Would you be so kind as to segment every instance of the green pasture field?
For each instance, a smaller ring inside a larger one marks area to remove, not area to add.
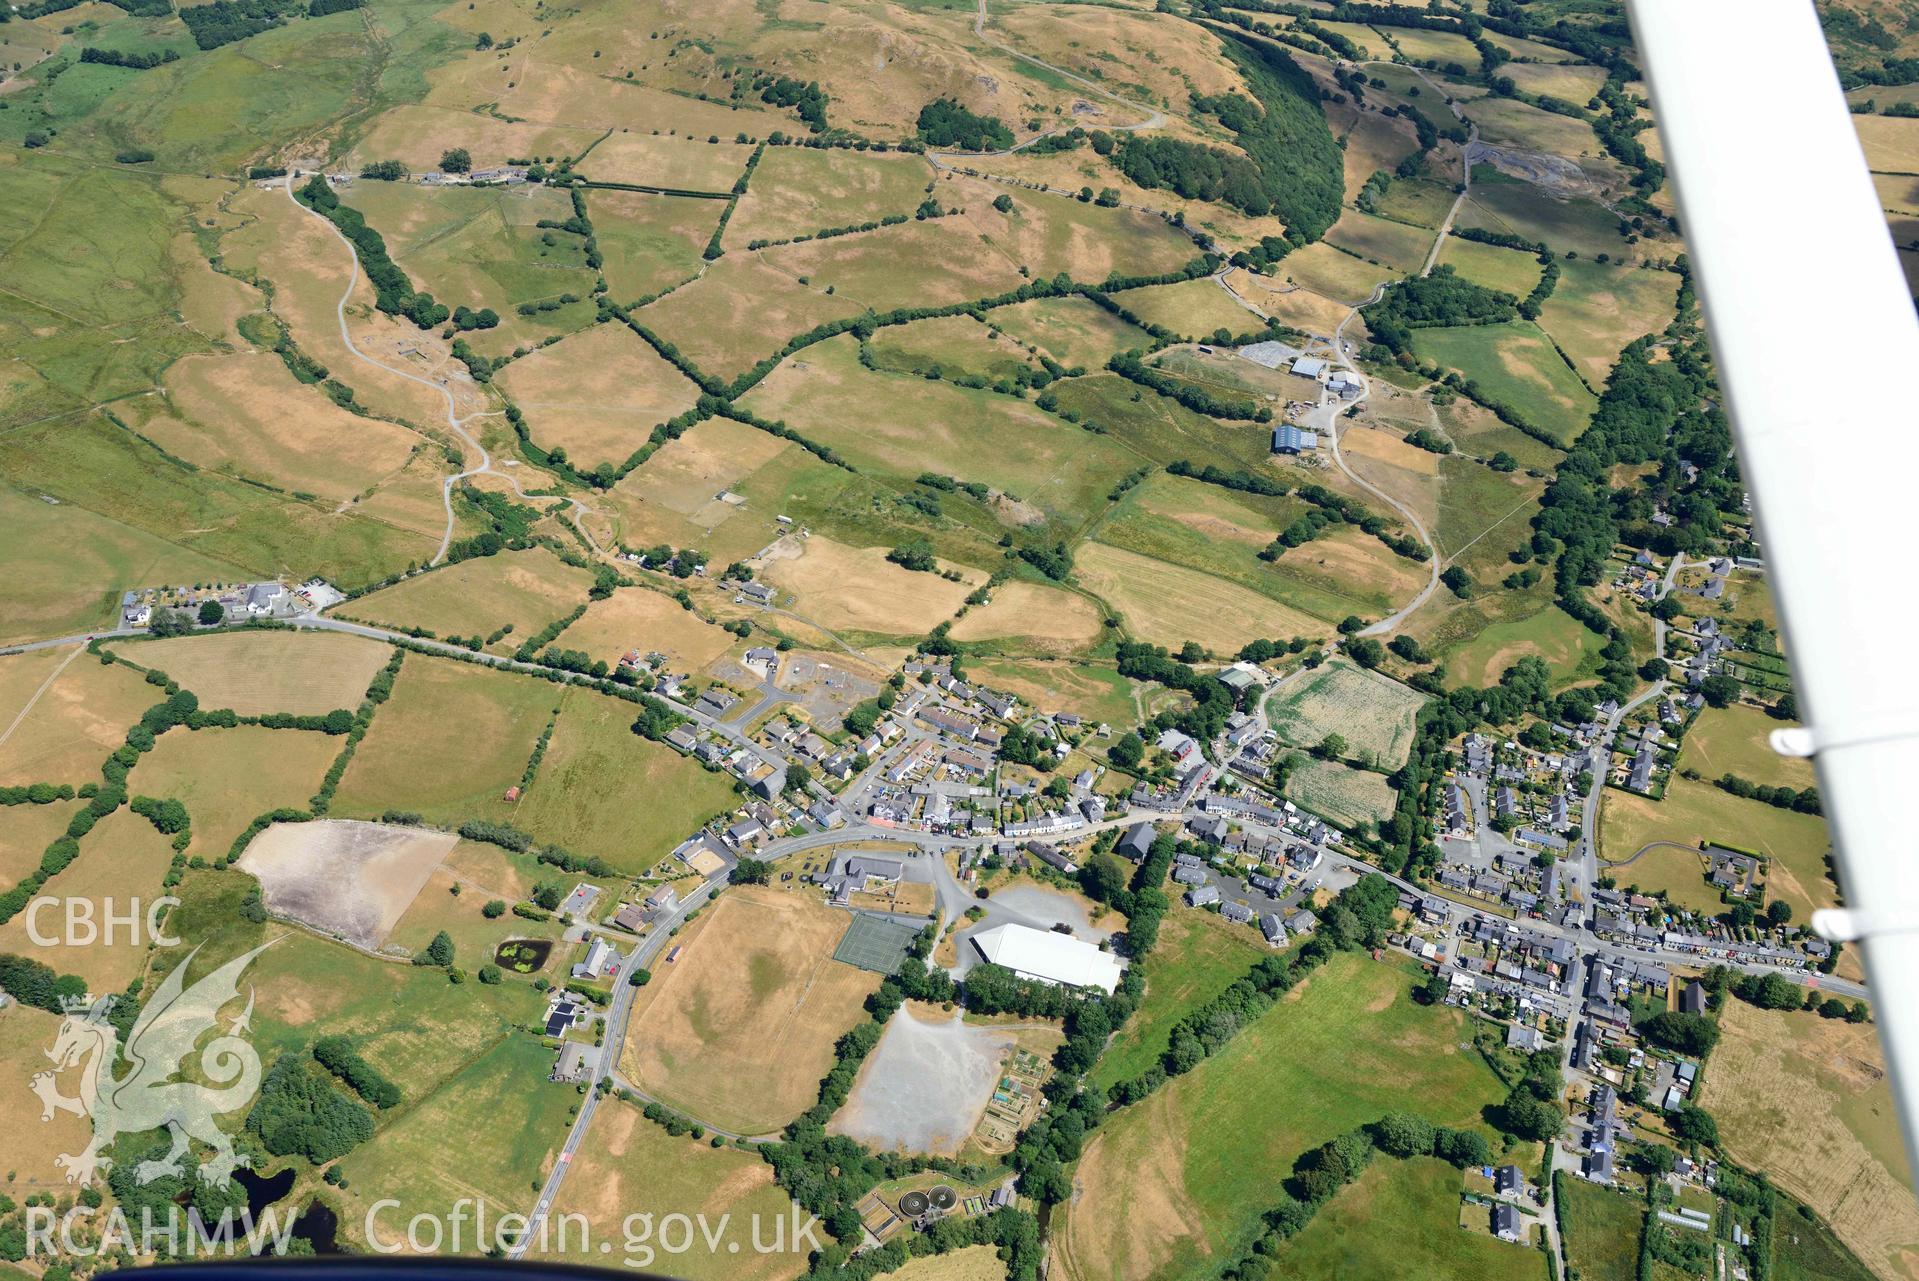
[[[6,276],[9,294],[55,312],[70,325],[107,326],[133,322],[173,306],[179,289],[168,253],[171,240],[186,227],[186,207],[166,194],[154,176],[86,165],[71,159],[29,152],[13,164],[0,163],[6,193],[0,201],[0,272]]]
[[[1282,696],[1267,702],[1267,717],[1285,745],[1311,749],[1333,732],[1347,740],[1347,755],[1360,759],[1371,756],[1388,769],[1403,765],[1411,746],[1415,716],[1426,697],[1379,674],[1368,672],[1344,657],[1336,657],[1288,684]]]
[[[996,335],[971,316],[962,315],[925,320],[879,330],[869,342],[870,357],[880,370],[898,373],[917,373],[936,370],[948,378],[970,376],[999,381],[1038,367],[1016,340]]]
[[[1540,657],[1552,672],[1556,683],[1576,680],[1596,658],[1604,640],[1557,607],[1549,605],[1536,612],[1486,626],[1463,643],[1444,652],[1450,678],[1477,687],[1492,683],[1519,658]]]
[[[1442,426],[1459,449],[1489,459],[1498,452],[1507,452],[1521,467],[1546,471],[1556,468],[1564,453],[1503,422],[1487,410],[1464,398],[1456,398],[1450,405],[1434,406]]]
[[[1800,1202],[1781,1194],[1775,1215],[1773,1241],[1773,1276],[1779,1281],[1871,1281],[1877,1275],[1869,1269],[1815,1217],[1802,1209]]]
[[[1501,577],[1509,571],[1506,552],[1531,538],[1529,526],[1544,485],[1519,473],[1500,473],[1469,459],[1453,455],[1440,459],[1440,497],[1438,519],[1432,535],[1448,565],[1463,555],[1470,562],[1482,548],[1491,553],[1479,578],[1495,572]]]
[[[1395,793],[1382,775],[1329,761],[1312,760],[1292,772],[1287,781],[1286,797],[1302,807],[1344,827],[1358,827],[1367,823],[1382,824],[1391,816],[1396,800]]]
[[[1129,349],[1144,349],[1152,343],[1148,334],[1087,299],[1076,297],[1041,299],[994,310],[987,315],[987,324],[999,327],[1014,338],[1037,347],[1068,368],[1101,369],[1114,354]]]
[[[1413,349],[1419,356],[1455,370],[1476,383],[1488,395],[1524,415],[1528,421],[1570,444],[1589,424],[1597,400],[1554,349],[1548,337],[1530,322],[1518,320],[1498,325],[1419,329],[1414,332]]]
[[[1379,200],[1376,212],[1382,217],[1400,223],[1413,223],[1423,227],[1435,228],[1442,225],[1457,196],[1450,186],[1427,179],[1404,179],[1394,178],[1384,197]]]
[[[1383,544],[1354,530],[1343,530],[1291,549],[1272,563],[1257,557],[1277,533],[1308,508],[1298,499],[1242,494],[1181,477],[1158,473],[1131,491],[1099,527],[1099,541],[1233,582],[1323,620],[1334,623],[1352,613],[1383,613],[1411,591],[1400,591],[1412,575]]]
[[[1177,283],[1126,290],[1108,295],[1118,304],[1134,315],[1191,339],[1210,341],[1220,329],[1235,335],[1264,328],[1259,317],[1241,305],[1211,278],[1203,277]]]
[[[455,824],[473,817],[497,818],[505,789],[518,784],[535,742],[564,694],[560,687],[535,678],[507,674],[477,665],[410,653],[388,702],[380,707],[343,778],[335,800],[335,812],[342,817],[372,817],[390,808],[414,811],[441,823]]]
[[[1686,734],[1679,757],[1679,767],[1695,769],[1708,781],[1729,773],[1760,784],[1804,788],[1817,783],[1810,759],[1781,756],[1771,748],[1768,737],[1772,730],[1790,723],[1778,721],[1762,710],[1740,704],[1722,708],[1704,707]]]
[[[1050,387],[1062,411],[1071,410],[1149,462],[1161,465],[1178,459],[1246,468],[1278,478],[1270,450],[1271,426],[1244,422],[1229,424],[1200,414],[1171,399],[1114,374],[1101,372],[1061,381]]]
[[[492,307],[500,317],[499,327],[468,334],[468,343],[486,354],[502,354],[518,344],[592,325],[596,314],[592,296],[597,274],[586,263],[583,237],[534,225],[540,220],[563,221],[573,216],[567,195],[541,187],[513,188],[427,187],[414,184],[362,181],[341,193],[389,243],[394,258],[416,283],[449,306]],[[572,293],[579,301],[528,318],[517,313],[519,304],[557,299]]]
[[[527,983],[451,985],[443,971],[372,958],[345,945],[276,923],[253,924],[240,915],[240,903],[257,882],[239,871],[189,870],[177,892],[183,903],[169,918],[168,928],[184,941],[179,953],[161,948],[150,960],[149,987],[192,948],[200,946],[187,974],[190,982],[243,952],[273,939],[246,974],[258,992],[252,1041],[268,1062],[278,1053],[303,1051],[323,1031],[352,1036],[369,1062],[403,1088],[404,1103],[384,1120],[405,1116],[515,1028],[529,1025],[538,1015],[543,1002]],[[481,959],[456,952],[456,964],[473,970]],[[357,1155],[371,1154],[379,1140]]]
[[[1605,792],[1600,818],[1601,856],[1614,861],[1626,858],[1652,840],[1666,840],[1693,847],[1705,839],[1756,851],[1771,860],[1767,876],[1768,894],[1793,904],[1796,919],[1807,920],[1814,908],[1836,906],[1836,893],[1825,872],[1824,859],[1832,844],[1824,819],[1732,795],[1708,783],[1691,781],[1674,773],[1663,798],[1658,801],[1615,790]],[[1614,872],[1622,884],[1649,876],[1677,886],[1696,881],[1699,895],[1709,895],[1716,911],[1718,893],[1705,884],[1698,860],[1680,851],[1660,850]],[[1662,870],[1654,854],[1688,860],[1687,867]]]
[[[1368,79],[1378,78],[1386,82],[1388,92],[1396,99],[1412,107],[1436,129],[1443,131],[1459,125],[1445,104],[1444,95],[1438,92],[1412,69],[1401,65],[1376,65],[1365,68]],[[1369,87],[1369,99],[1380,92]]]
[[[1072,1274],[1133,1277],[1194,1275],[1206,1258],[1229,1258],[1258,1231],[1259,1216],[1275,1203],[1278,1180],[1302,1151],[1392,1110],[1412,1110],[1442,1125],[1475,1126],[1482,1108],[1504,1096],[1504,1089],[1485,1063],[1467,1047],[1464,1015],[1414,1004],[1411,967],[1377,963],[1362,954],[1340,953],[1200,1066],[1108,1120],[1089,1147],[1075,1180],[1080,1192],[1055,1227],[1063,1260]]]
[[[1454,267],[1460,276],[1476,284],[1524,299],[1540,281],[1542,269],[1535,255],[1521,251],[1450,236],[1441,250],[1439,263]]]
[[[137,586],[225,579],[242,568],[173,544],[159,535],[100,515],[70,503],[47,504],[33,492],[0,486],[0,528],[7,529],[7,590],[0,597],[0,644],[55,637],[109,627],[117,620],[120,591]]]
[[[390,1241],[414,1214],[449,1215],[460,1198],[479,1196],[491,1205],[514,1205],[528,1198],[528,1189],[548,1172],[550,1160],[566,1137],[567,1109],[580,1098],[571,1088],[546,1083],[555,1052],[524,1032],[503,1032],[496,1043],[439,1086],[432,1095],[382,1127],[374,1138],[339,1161],[348,1183],[340,1198],[348,1204],[349,1239],[358,1238],[376,1201],[394,1199],[401,1205],[386,1207],[374,1222],[381,1239]],[[448,1138],[458,1134],[458,1161],[448,1159]]]
[[[425,71],[456,56],[472,40],[436,19],[443,6],[423,0],[380,0],[366,9],[295,21],[240,42],[141,73],[118,88],[81,123],[63,134],[63,146],[103,161],[125,146],[144,146],[156,152],[156,166],[173,171],[232,172],[290,139],[306,137],[332,120],[369,118],[387,105],[425,95]]]
[[[1348,210],[1327,234],[1328,243],[1356,254],[1369,262],[1380,263],[1402,272],[1417,272],[1424,262],[1433,242],[1433,233],[1428,230],[1373,216],[1357,210]]]
[[[1566,1175],[1558,1181],[1556,1195],[1559,1201],[1558,1212],[1566,1231],[1564,1244],[1569,1269],[1576,1269],[1585,1281],[1635,1281],[1639,1250],[1639,1239],[1646,1209],[1636,1198]]]
[[[1269,952],[1260,936],[1246,927],[1228,923],[1214,913],[1176,908],[1164,918],[1155,950],[1143,963],[1147,991],[1139,1007],[1102,1055],[1090,1076],[1093,1084],[1106,1090],[1149,1069],[1167,1049],[1173,1026],[1188,1013],[1221,993]]]
[[[701,254],[724,208],[723,202],[606,189],[587,192],[588,210],[603,258],[603,270],[613,299],[627,304],[695,277],[703,264]]]
[[[801,370],[790,365],[772,374],[744,398],[745,406],[763,417],[782,419],[799,432],[842,453],[860,467],[893,475],[909,482],[928,469],[1005,491],[1072,528],[1105,508],[1108,491],[1140,462],[1123,448],[1009,397],[906,376],[875,373],[859,366],[856,339],[844,335],[807,350]]]
[[[1680,283],[1676,272],[1608,265],[1583,258],[1560,263],[1561,275],[1554,292],[1542,307],[1539,323],[1573,361],[1587,383],[1601,388],[1625,346],[1643,336],[1658,334],[1672,321]]]
[[[103,417],[90,416],[22,428],[0,437],[0,478],[32,493],[47,494],[112,521],[179,544],[184,550],[255,573],[270,573],[293,567],[349,588],[383,577],[413,561],[430,557],[436,540],[324,504],[310,504],[176,464]]]
[[[1402,1160],[1377,1156],[1359,1179],[1336,1194],[1303,1230],[1284,1244],[1270,1262],[1275,1276],[1336,1276],[1345,1281],[1396,1281],[1409,1277],[1471,1277],[1494,1281],[1544,1281],[1548,1274],[1546,1257],[1534,1247],[1497,1240],[1488,1230],[1461,1229],[1462,1180],[1459,1169],[1431,1157]],[[1474,1212],[1489,1219],[1490,1209],[1480,1208]]]
[[[1618,231],[1618,219],[1594,201],[1581,197],[1566,201],[1555,200],[1528,183],[1506,176],[1486,164],[1474,165],[1471,196],[1460,211],[1458,225],[1505,232],[1547,244],[1558,256],[1574,250],[1586,259],[1605,252],[1616,258],[1633,252]]]
[[[541,840],[602,859],[632,875],[651,867],[695,829],[737,803],[729,777],[706,770],[666,746],[640,738],[630,728],[638,712],[629,702],[571,689],[534,783],[504,817]]]

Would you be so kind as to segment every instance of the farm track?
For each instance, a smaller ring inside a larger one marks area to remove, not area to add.
[[[506,481],[516,496],[524,500],[528,498],[516,475],[493,467],[491,456],[476,436],[467,430],[466,423],[500,412],[488,409],[460,417],[453,391],[444,379],[438,381],[381,361],[360,348],[352,337],[345,310],[362,272],[357,249],[328,217],[299,203],[293,188],[297,168],[290,167],[283,186],[288,198],[298,208],[320,220],[349,253],[351,264],[348,281],[335,307],[342,341],[353,356],[368,365],[432,389],[445,401],[447,426],[459,441],[479,457],[478,466],[465,469],[442,479],[442,498],[447,520],[441,542],[429,564],[438,564],[447,557],[457,524],[451,495],[458,483],[480,475],[491,475]],[[593,513],[577,499],[569,497],[567,518],[581,538],[599,557],[607,554],[584,526],[584,517]]]

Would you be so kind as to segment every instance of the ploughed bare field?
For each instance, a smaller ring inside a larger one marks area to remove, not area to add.
[[[351,820],[319,820],[300,823],[277,823],[265,829],[251,843],[237,865],[260,880],[264,904],[270,913],[304,924],[370,951],[380,950],[401,916],[458,840],[454,834]]]

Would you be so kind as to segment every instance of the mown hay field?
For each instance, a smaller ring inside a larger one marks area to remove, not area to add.
[[[133,794],[181,800],[190,814],[192,837],[188,856],[220,859],[257,816],[279,808],[306,808],[346,739],[314,731],[268,729],[254,726],[237,726],[229,729],[175,730],[159,737],[152,751],[142,756],[128,782]]]
[[[889,215],[910,216],[924,198],[934,173],[924,159],[902,153],[881,155],[849,150],[779,147],[768,149],[755,169],[748,190],[728,224],[726,242],[728,249],[742,248],[752,241],[779,239],[878,221]]]
[[[715,1148],[693,1137],[675,1137],[642,1116],[639,1106],[615,1102],[598,1115],[553,1208],[554,1218],[583,1216],[589,1233],[573,1232],[564,1241],[556,1231],[547,1249],[531,1252],[539,1259],[605,1266],[593,1243],[604,1240],[619,1242],[635,1206],[644,1206],[656,1224],[674,1215],[701,1216],[718,1235],[710,1242],[695,1232],[686,1248],[668,1253],[656,1238],[630,1254],[635,1265],[690,1281],[790,1281],[805,1271],[807,1244],[794,1241],[790,1226],[796,1208],[773,1181],[772,1168],[755,1153],[729,1147]],[[751,1248],[753,1224],[760,1228],[762,1245],[775,1242],[774,1224],[785,1221],[787,1230],[778,1235],[783,1248],[762,1252]]]
[[[172,861],[171,838],[160,834],[148,820],[123,807],[103,819],[81,840],[79,857],[46,882],[43,894],[58,901],[88,903],[101,933],[96,937],[65,928],[59,910],[37,915],[22,911],[0,927],[0,952],[29,957],[63,974],[73,973],[85,979],[90,993],[119,993],[144,970],[148,942],[144,929],[117,928],[109,936],[105,931],[105,913],[144,912],[163,893],[162,882]],[[51,944],[38,941],[34,935],[56,938]]]
[[[759,416],[782,420],[797,431],[844,454],[858,466],[910,480],[928,469],[1004,491],[1068,524],[1076,525],[1105,506],[1112,487],[1140,462],[1116,443],[1087,433],[1028,404],[990,393],[908,376],[873,373],[859,366],[856,340],[843,335],[785,362],[743,400]]]
[[[621,464],[648,440],[653,427],[693,407],[701,391],[624,324],[608,323],[577,333],[514,362],[499,380],[525,413],[532,439],[543,448],[563,447],[569,460],[585,470],[603,463]]]
[[[793,611],[820,626],[836,631],[847,630],[876,635],[904,637],[922,635],[957,613],[966,596],[987,578],[978,570],[958,569],[962,581],[952,583],[941,575],[907,570],[885,559],[889,549],[881,547],[853,548],[816,534],[808,540],[787,539],[757,565],[759,578],[794,595]]]
[[[1294,770],[1288,778],[1285,795],[1302,807],[1343,827],[1357,827],[1367,823],[1384,823],[1392,814],[1396,801],[1396,794],[1383,776],[1330,761],[1312,760]]]
[[[489,557],[476,557],[420,574],[341,606],[337,612],[352,618],[398,628],[421,627],[440,637],[454,636],[487,638],[504,626],[512,629],[490,647],[493,652],[510,653],[522,642],[585,602],[594,577],[589,571],[566,564],[544,545],[521,551],[506,551]]]
[[[1321,621],[1270,598],[1205,573],[1095,541],[1081,546],[1075,556],[1076,574],[1083,586],[1105,600],[1126,622],[1132,636],[1175,649],[1190,640],[1215,653],[1232,653],[1252,639],[1324,634],[1327,629]]]
[[[878,986],[880,977],[831,959],[849,917],[801,896],[761,887],[735,887],[679,936],[680,960],[660,966],[635,1003],[631,1031],[622,1053],[622,1072],[649,1095],[725,1129],[752,1135],[774,1131],[813,1103],[820,1080],[832,1063],[832,1043],[864,1015],[860,1005]]]
[[[1412,741],[1415,716],[1426,697],[1384,676],[1364,670],[1344,657],[1336,657],[1293,682],[1280,698],[1268,701],[1267,716],[1283,743],[1307,749],[1316,746],[1329,734],[1338,733],[1347,743],[1346,755],[1361,759],[1371,757],[1384,767],[1396,769],[1405,762]]]
[[[124,742],[126,732],[148,708],[161,701],[160,691],[124,665],[103,666],[97,659],[82,653],[67,662],[71,650],[0,657],[0,760],[0,786],[45,782],[77,786],[98,780],[103,759]]]
[[[383,642],[343,633],[273,631],[229,631],[213,635],[188,636],[124,646],[116,652],[143,666],[161,670],[198,696],[204,709],[229,708],[242,716],[276,712],[316,716],[340,708],[357,709],[374,675],[390,660],[393,650]]]
[[[1626,345],[1642,337],[1659,333],[1672,321],[1680,283],[1677,273],[1647,268],[1628,268],[1580,259],[1560,262],[1562,274],[1555,291],[1542,307],[1538,325],[1568,354],[1587,383],[1601,388]]]
[[[1439,264],[1453,267],[1459,276],[1473,283],[1524,299],[1541,279],[1542,269],[1535,255],[1523,251],[1450,236],[1439,255]]]
[[[715,143],[706,140],[672,136],[618,132],[594,146],[577,168],[593,180],[707,192],[729,192],[744,169],[755,148],[728,140]]]
[[[1721,1014],[1722,1037],[1705,1076],[1701,1104],[1716,1116],[1729,1154],[1750,1168],[1759,1168],[1830,1222],[1836,1234],[1882,1277],[1908,1276],[1919,1259],[1919,1203],[1915,1202],[1878,1035],[1871,1025],[1852,1024],[1798,1011],[1768,1011],[1730,1000]],[[1778,1228],[1790,1229],[1790,1218],[1782,1215]]]
[[[1034,300],[989,312],[989,322],[1017,339],[1037,347],[1068,368],[1100,369],[1117,352],[1151,345],[1150,335],[1084,298],[1076,297]]]
[[[950,634],[955,641],[1005,641],[1028,645],[1040,651],[1074,650],[1097,641],[1103,630],[1103,617],[1097,605],[1083,596],[1059,588],[1026,582],[1009,582],[995,588],[988,603],[972,607],[952,628]]]
[[[1111,298],[1130,313],[1190,339],[1209,340],[1222,328],[1232,335],[1263,329],[1263,323],[1210,278],[1203,277],[1173,284],[1148,286],[1112,294]]]
[[[590,603],[585,614],[565,629],[554,643],[559,649],[583,651],[593,658],[614,665],[629,651],[664,653],[674,671],[693,672],[701,671],[732,646],[736,638],[664,594],[641,587],[617,588],[609,597]]]

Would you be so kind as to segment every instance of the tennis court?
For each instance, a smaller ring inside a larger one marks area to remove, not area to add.
[[[896,973],[921,927],[878,916],[855,912],[846,932],[834,952],[834,959],[868,971],[888,975]]]

